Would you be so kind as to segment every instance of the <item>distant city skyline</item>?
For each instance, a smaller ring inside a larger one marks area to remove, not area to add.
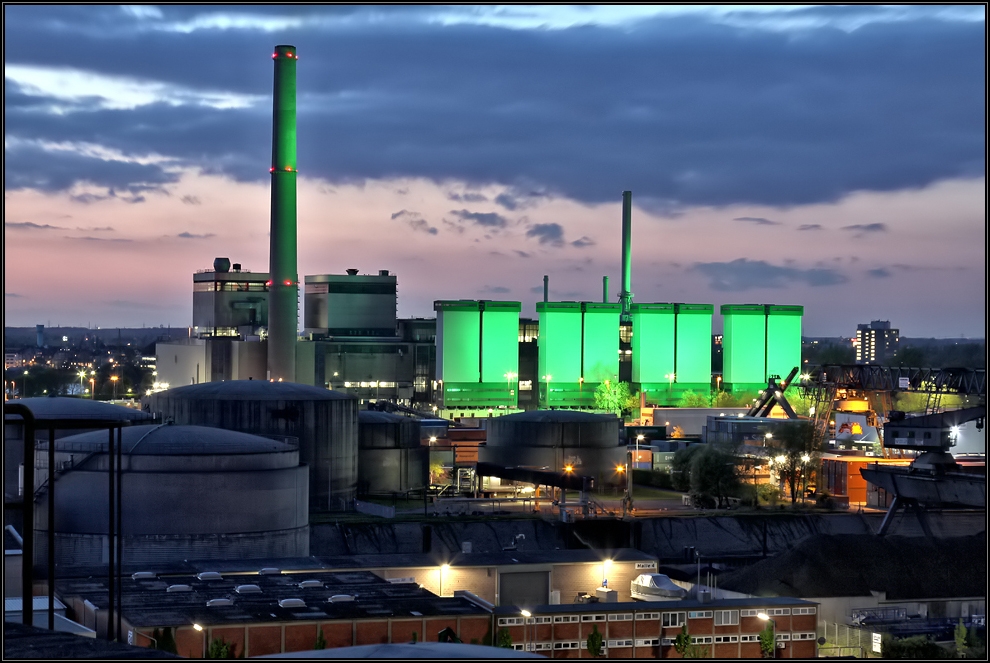
[[[388,269],[398,277],[400,317],[432,317],[436,299],[506,299],[523,301],[522,317],[532,317],[548,273],[552,300],[599,300],[606,274],[614,302],[619,289],[621,191],[633,190],[633,288],[636,300],[711,303],[717,306],[734,302],[804,305],[804,336],[855,336],[857,324],[886,319],[906,337],[986,337],[985,10],[983,6],[655,7],[74,6],[5,6],[5,324],[9,326],[185,327],[191,324],[192,275],[223,255],[255,272],[268,271],[272,46],[293,43],[299,51],[299,270],[302,275]]]

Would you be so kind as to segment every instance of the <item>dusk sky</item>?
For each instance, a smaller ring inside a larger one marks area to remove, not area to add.
[[[924,7],[691,7],[5,6],[5,325],[186,326],[192,323],[192,275],[223,255],[253,271],[268,271],[273,45],[298,46],[299,275],[389,269],[398,276],[400,316],[433,316],[434,299],[521,299],[524,316],[532,317],[548,273],[552,300],[600,300],[602,275],[611,276],[611,301],[619,291],[621,191],[633,190],[633,291],[638,302],[803,304],[806,336],[853,336],[857,323],[886,318],[907,337],[986,336],[985,7],[936,5]]]

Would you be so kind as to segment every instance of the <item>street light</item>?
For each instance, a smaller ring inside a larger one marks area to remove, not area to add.
[[[510,405],[512,400],[512,394],[511,383],[512,379],[518,376],[518,374],[510,371],[503,374],[507,381],[507,389]]]
[[[532,613],[527,610],[521,610],[520,614],[524,617],[524,650],[529,651],[530,649],[529,644],[528,631],[528,627],[529,619]]]
[[[806,502],[807,492],[807,472],[806,467],[810,459],[810,455],[806,453],[801,456],[802,464],[802,475],[803,485],[802,498],[802,502]]]
[[[26,397],[26,381],[29,374],[29,373],[26,369],[23,374],[22,387],[22,393],[21,397],[24,398]]]
[[[776,658],[776,624],[774,619],[770,618],[765,612],[761,612],[757,614],[758,618],[763,621],[769,621],[772,625],[773,647],[773,658]]]
[[[208,635],[204,630],[203,626],[197,623],[193,623],[193,627],[195,631],[203,633],[203,659],[207,658],[207,639]]]
[[[672,372],[672,373],[665,374],[665,378],[669,380],[668,399],[668,403],[672,396],[672,384],[676,377],[676,374]]]
[[[546,402],[547,407],[551,406],[550,405],[550,394],[551,390],[550,385],[552,378],[552,374],[547,374],[542,377],[542,379],[546,384],[546,391],[547,395]]]
[[[109,377],[113,384],[113,397],[115,401],[116,399],[116,387],[119,376],[113,375]]]
[[[440,566],[439,585],[440,592],[439,593],[442,598],[443,595],[443,577],[445,572],[449,571],[450,567],[449,564],[444,564]]]
[[[85,370],[80,370],[77,375],[80,379],[80,395],[82,395],[83,391],[83,381],[85,378],[87,374]]]

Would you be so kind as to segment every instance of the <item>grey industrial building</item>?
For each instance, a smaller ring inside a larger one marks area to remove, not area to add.
[[[421,444],[421,428],[419,420],[382,412],[365,410],[359,412],[358,493],[364,495],[387,495],[425,489],[429,484],[429,448]]]
[[[166,560],[267,555],[271,556],[308,554],[309,541],[307,468],[299,463],[299,450],[296,444],[216,428],[165,424],[129,426],[122,429],[120,499],[124,564],[148,564]],[[56,442],[57,481],[55,502],[56,568],[100,565],[105,562],[108,525],[107,479],[108,475],[107,435],[103,430],[62,438]],[[36,562],[47,559],[47,501],[51,495],[46,490],[39,499],[36,526]]]

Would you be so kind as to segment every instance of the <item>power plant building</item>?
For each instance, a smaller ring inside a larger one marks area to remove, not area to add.
[[[721,310],[724,319],[723,336],[723,387],[735,393],[747,391],[758,391],[765,388],[770,375],[785,376],[794,368],[801,366],[801,322],[804,307],[793,306],[745,304],[741,305],[722,305]]]
[[[325,337],[395,337],[396,331],[397,280],[395,275],[390,275],[388,270],[380,270],[378,275],[359,275],[357,269],[348,269],[346,275],[306,275],[305,280],[305,313],[304,322],[305,332],[314,338]]]
[[[437,313],[436,359],[438,384],[442,384],[439,406],[446,409],[475,408],[518,408],[519,358],[519,324],[520,302],[457,300],[453,301],[436,301],[433,306]]]
[[[594,407],[594,393],[599,384],[607,380],[617,380],[619,367],[619,329],[621,304],[584,302],[538,302],[536,308],[539,315],[539,382],[541,407]]]
[[[358,413],[359,428],[358,491],[359,495],[394,495],[422,489],[429,484],[429,448],[421,444],[421,428],[419,420],[378,411],[363,410]]]

